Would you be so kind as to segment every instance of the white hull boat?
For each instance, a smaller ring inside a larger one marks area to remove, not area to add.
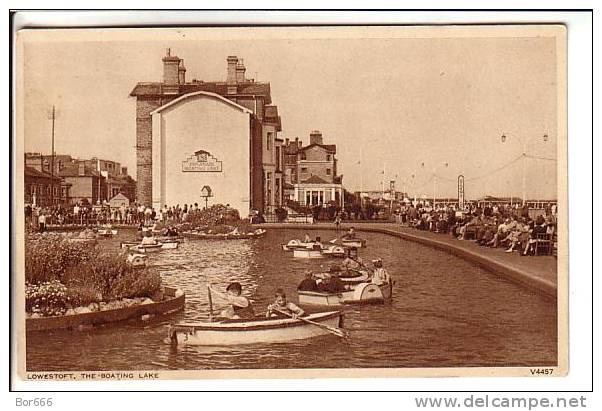
[[[346,254],[345,250],[342,246],[334,245],[330,245],[332,246],[325,247],[322,249],[322,253],[326,256],[331,257],[343,258]]]
[[[305,249],[310,248],[316,243],[314,242],[301,242],[300,240],[294,239],[290,241],[286,244],[282,244],[282,249],[285,251],[293,251],[296,249]]]
[[[118,231],[115,229],[98,229],[97,232],[98,235],[103,236],[107,236],[105,237],[117,235]]]
[[[184,345],[198,345],[211,346],[234,345],[265,343],[280,343],[311,338],[331,333],[326,327],[337,328],[343,327],[343,314],[339,310],[319,313],[312,313],[302,318],[319,324],[312,324],[300,319],[285,318],[248,320],[228,320],[223,322],[181,323],[170,326],[168,334],[170,340],[173,344]]]
[[[360,283],[345,291],[338,293],[334,293],[307,291],[298,291],[299,304],[333,306],[356,303],[365,304],[383,303],[392,297],[392,284],[385,284],[380,286],[370,283]]]
[[[321,249],[309,249],[305,248],[307,249],[297,249],[293,250],[293,257],[296,258],[301,258],[312,259],[323,258],[324,256]]]
[[[363,248],[367,247],[367,241],[364,239],[343,239],[342,238],[341,243],[344,247],[355,248]]]

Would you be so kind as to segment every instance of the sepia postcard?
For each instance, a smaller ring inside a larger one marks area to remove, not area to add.
[[[16,32],[13,157],[15,250],[11,282],[14,362],[22,381],[78,381],[163,379],[418,377],[431,376],[499,376],[554,377],[568,374],[568,282],[566,28],[562,25],[531,25],[246,27],[73,29],[27,29]]]

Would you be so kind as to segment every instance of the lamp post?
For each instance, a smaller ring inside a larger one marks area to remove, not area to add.
[[[48,113],[48,119],[52,120],[51,143],[51,170],[50,193],[50,206],[53,207],[54,205],[54,163],[55,151],[54,147],[55,133],[55,121],[57,114],[54,104],[52,107],[52,111]]]
[[[436,177],[437,177],[436,173],[439,167],[442,165],[447,168],[449,164],[447,162],[444,163],[436,166],[432,169],[433,183],[433,207],[432,205],[433,210],[435,209],[436,201]],[[425,166],[424,161],[421,165],[424,169]]]
[[[530,139],[524,139],[519,136],[516,136],[522,146],[522,155],[521,153],[522,159],[522,205],[524,206],[526,203],[526,181],[527,161],[526,163],[527,157],[527,145]],[[507,139],[507,135],[503,134],[501,136],[501,142],[505,143]],[[548,135],[544,133],[543,137],[543,141],[546,142],[548,141]],[[511,196],[511,202],[512,200],[512,194]]]

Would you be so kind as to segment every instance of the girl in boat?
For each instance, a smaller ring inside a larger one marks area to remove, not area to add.
[[[220,312],[221,317],[229,319],[251,319],[255,317],[252,305],[249,299],[241,295],[242,291],[242,287],[240,283],[236,282],[231,282],[226,289],[226,293],[223,293],[214,289],[215,288],[210,287],[210,291],[223,300],[227,301],[230,305]]]
[[[287,301],[286,295],[282,288],[276,289],[275,298],[275,302],[267,307],[266,317],[269,318],[273,316],[287,317],[291,317],[294,319],[305,314],[304,310],[299,307],[295,304]]]

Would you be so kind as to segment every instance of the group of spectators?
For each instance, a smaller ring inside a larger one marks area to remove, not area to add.
[[[472,240],[481,246],[497,248],[504,247],[507,253],[518,252],[522,255],[534,255],[536,250],[535,244],[541,239],[545,239],[551,242],[556,233],[557,219],[557,205],[550,205],[536,216],[531,217],[527,206],[494,205],[474,205],[465,210],[459,210],[453,205],[443,205],[435,208],[419,205],[415,206],[410,204],[397,212],[397,221],[403,225],[420,230],[426,230],[438,233],[450,234],[459,240]]]
[[[200,212],[199,203],[171,206],[164,205],[159,211],[154,208],[135,203],[129,206],[111,207],[105,203],[92,206],[78,202],[72,206],[59,205],[52,207],[38,207],[30,205],[25,205],[25,213],[26,223],[36,231],[44,231],[48,225],[75,225],[94,226],[110,224],[125,225],[142,225],[149,226],[157,222],[171,222],[178,223],[186,221],[189,215]]]

